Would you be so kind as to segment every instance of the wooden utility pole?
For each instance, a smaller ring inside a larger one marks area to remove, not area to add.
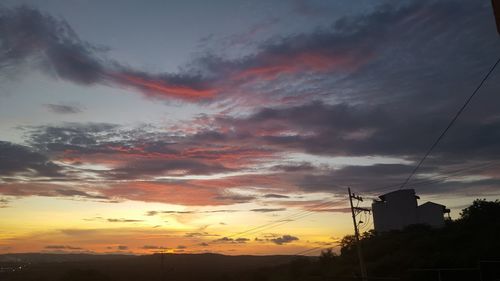
[[[351,192],[350,188],[348,188],[348,190],[350,205],[353,221],[355,234],[355,238],[357,251],[359,262],[361,274],[361,277],[362,281],[368,281],[367,272],[362,253],[362,248],[359,237],[358,223],[356,219],[356,213],[360,211],[369,211],[369,210],[365,208],[355,207],[354,208],[352,199],[355,199],[362,202],[362,198],[359,196],[357,196]]]
[[[495,16],[497,29],[497,30],[500,35],[500,0],[492,0],[492,4],[493,10]]]

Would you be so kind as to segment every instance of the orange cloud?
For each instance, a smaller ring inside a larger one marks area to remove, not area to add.
[[[354,71],[374,56],[371,54],[367,54],[356,56],[352,54],[347,55],[345,54],[340,55],[323,52],[306,51],[295,54],[283,56],[284,55],[266,55],[265,58],[260,58],[261,65],[248,68],[236,73],[233,77],[233,80],[243,80],[256,77],[268,80],[276,79],[279,74],[292,74],[304,71],[324,72],[331,71],[340,70],[349,72]]]
[[[178,85],[164,81],[152,79],[144,78],[136,75],[116,73],[111,75],[118,83],[135,87],[141,89],[147,96],[168,96],[185,100],[190,101],[207,100],[213,98],[218,92],[214,89],[196,88],[182,85]]]
[[[102,193],[110,197],[117,197],[125,199],[148,202],[158,202],[191,206],[208,206],[227,205],[235,202],[221,200],[217,200],[217,198],[221,189],[215,188],[206,188],[194,186],[188,184],[176,183],[137,182],[129,182],[112,185],[110,188],[102,189]]]

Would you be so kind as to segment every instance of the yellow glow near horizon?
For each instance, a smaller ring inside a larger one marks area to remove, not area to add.
[[[10,207],[1,209],[2,217],[0,251],[4,253],[12,251],[23,252],[52,251],[47,246],[53,245],[68,246],[68,251],[81,252],[71,248],[79,248],[98,253],[119,252],[118,245],[128,249],[120,252],[142,254],[154,252],[161,249],[145,249],[146,246],[168,247],[170,252],[219,252],[229,254],[267,254],[298,251],[333,241],[332,236],[339,236],[344,231],[333,231],[334,226],[325,227],[324,221],[339,216],[326,213],[317,213],[304,220],[289,223],[262,231],[234,236],[258,225],[264,225],[299,211],[293,208],[280,214],[249,212],[248,209],[263,207],[252,203],[230,208],[235,212],[219,213],[204,212],[208,210],[218,210],[211,207],[185,207],[166,204],[129,201],[118,203],[109,203],[63,199],[48,197],[27,197],[11,201]],[[294,243],[278,245],[271,242],[272,237],[287,234],[299,237]],[[245,243],[227,242],[214,242],[215,240],[232,236],[247,239]],[[180,212],[148,216],[148,211],[159,211]],[[256,238],[266,242],[256,242]],[[189,210],[194,213],[181,213]],[[209,243],[208,247],[199,245]],[[228,209],[219,206],[219,210]]]

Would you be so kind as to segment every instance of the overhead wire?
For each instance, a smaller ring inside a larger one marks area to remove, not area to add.
[[[244,234],[248,234],[257,233],[270,228],[274,228],[276,226],[291,222],[308,216],[318,211],[320,211],[324,208],[320,208],[334,202],[334,200],[329,200],[322,203],[316,205],[308,209],[304,210],[298,212],[284,217],[278,220],[273,221],[259,226],[248,229],[242,232],[235,233],[231,235],[227,236],[227,238],[238,237]]]
[[[459,175],[465,173],[463,172],[468,172],[476,170],[481,169],[492,167],[500,164],[499,160],[494,160],[496,161],[492,161],[484,163],[484,162],[478,165],[466,167],[448,172],[442,172],[438,175],[428,177],[422,179],[418,181],[408,183],[408,185],[414,186],[423,185],[430,181],[434,181],[441,178],[446,179],[452,178],[453,175]],[[374,188],[368,190],[365,192],[371,192],[391,189],[400,186],[400,184],[394,184],[392,185],[387,185]],[[447,176],[449,177],[444,177]]]
[[[443,138],[469,104],[474,97],[476,95],[500,62],[500,57],[497,60],[486,74],[478,85],[472,93],[466,100],[465,102],[457,112],[445,128],[438,137],[429,148],[421,159],[408,176],[402,184],[400,185],[399,190],[404,188],[415,174],[429,155]]]
[[[280,219],[251,228],[241,232],[235,233],[224,238],[238,238],[247,235],[259,233],[282,225],[288,223],[304,218],[313,214],[319,211],[327,210],[325,208],[329,207],[328,205],[336,201],[331,199],[313,206],[307,209],[291,214]],[[217,239],[203,243],[209,244],[218,243]],[[198,243],[191,245],[193,246],[198,245]]]

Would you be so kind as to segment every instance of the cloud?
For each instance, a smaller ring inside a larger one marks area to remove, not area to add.
[[[280,245],[287,244],[292,242],[295,241],[299,240],[299,238],[294,236],[288,235],[283,235],[283,236],[276,238],[271,239],[269,240],[278,245]]]
[[[38,67],[43,69],[43,73],[49,73],[58,78],[66,80],[82,85],[105,84],[114,84],[126,87],[132,87],[149,97],[170,98],[195,101],[212,98],[215,94],[215,90],[208,88],[196,75],[166,74],[154,75],[139,71],[130,69],[117,62],[104,58],[103,51],[89,43],[81,40],[71,27],[65,20],[56,18],[26,6],[0,9],[0,39],[3,43],[0,48],[0,70],[15,67],[26,62],[35,57],[39,63]]]
[[[378,6],[368,13],[342,18],[325,27],[310,32],[270,38],[257,46],[252,54],[230,60],[207,53],[195,58],[178,73],[153,73],[128,67],[124,64],[107,58],[104,50],[82,40],[65,20],[56,18],[29,7],[5,8],[0,9],[0,39],[4,42],[0,50],[0,65],[2,69],[11,68],[28,61],[34,57],[45,73],[51,73],[56,77],[84,85],[102,84],[133,88],[149,98],[176,99],[192,102],[223,100],[237,95],[240,105],[255,104],[264,100],[278,104],[284,101],[302,100],[315,88],[315,95],[332,94],[326,88],[333,83],[340,85],[351,82],[362,86],[367,85],[350,78],[358,78],[364,82],[368,82],[366,74],[373,78],[372,70],[385,60],[388,52],[395,58],[402,52],[394,51],[395,46],[405,46],[419,42],[426,42],[423,51],[432,49],[432,44],[443,44],[446,37],[464,40],[465,36],[454,31],[466,28],[470,30],[490,25],[482,16],[487,10],[484,6],[472,1],[411,1],[404,4]],[[299,1],[294,4],[301,12],[312,13],[318,9]],[[247,35],[252,35],[277,21],[273,20],[255,27]],[[470,18],[481,19],[474,25],[464,25]],[[302,82],[300,87],[289,85],[298,79]],[[473,33],[482,43],[485,35]],[[469,48],[470,44],[456,45],[460,48]],[[490,40],[486,46],[491,51],[493,45]],[[288,91],[279,82],[286,82]],[[394,76],[400,76],[402,71]]]
[[[5,198],[0,198],[0,208],[6,208],[10,206],[8,205],[10,201],[11,200],[9,200]]]
[[[59,250],[84,250],[84,249],[80,247],[76,247],[64,245],[48,245],[44,247],[46,248],[44,249]]]
[[[257,209],[251,209],[252,212],[262,212],[260,213],[275,212],[284,211],[287,209],[285,208],[259,208]]]
[[[329,15],[328,11],[325,10],[325,7],[321,6],[317,6],[310,1],[302,0],[294,0],[292,1],[293,11],[296,13],[302,16],[312,17],[325,16]]]
[[[169,175],[173,176],[178,175],[207,175],[226,172],[230,172],[231,170],[219,164],[213,163],[209,164],[194,160],[185,159],[181,160],[175,160],[166,158],[168,159],[158,159],[140,160],[128,162],[123,166],[115,168],[109,174],[114,177],[122,179],[127,178],[137,178],[141,176],[156,175]]]
[[[45,104],[45,106],[50,112],[60,114],[74,114],[82,112],[82,110],[80,107],[73,105],[52,104]]]
[[[164,250],[168,249],[167,247],[154,245],[145,245],[141,247],[142,249],[151,250]]]
[[[114,222],[123,223],[128,223],[141,222],[144,220],[131,219],[127,219],[119,218],[121,219],[112,218],[108,218],[107,221],[109,222],[116,223]]]
[[[71,236],[75,236],[77,237],[94,235],[99,233],[101,231],[97,229],[60,229],[59,232],[66,235]]]
[[[189,232],[184,235],[184,237],[194,238],[192,237],[205,237],[216,236],[220,236],[216,234],[212,234],[207,232]]]
[[[265,198],[270,198],[279,199],[283,199],[290,198],[289,196],[280,194],[274,194],[270,193],[272,194],[266,194],[262,196]]]
[[[104,200],[109,199],[108,197],[100,195],[96,195],[90,194],[86,192],[77,190],[65,189],[55,189],[56,193],[61,196],[73,197],[77,196],[78,197],[82,197],[92,199],[102,199]]]
[[[138,88],[147,95],[162,95],[163,88],[154,83],[159,80],[178,86],[201,91],[214,89],[227,91],[216,95],[216,99],[234,99],[234,110],[211,116],[200,116],[189,122],[193,127],[129,129],[111,124],[67,124],[29,128],[26,133],[29,146],[0,142],[0,193],[15,196],[62,196],[93,200],[131,200],[200,206],[218,206],[263,201],[274,204],[271,209],[281,207],[307,208],[309,203],[287,198],[301,192],[343,193],[346,185],[365,191],[401,183],[456,110],[459,103],[477,83],[496,56],[499,45],[489,6],[475,1],[410,1],[403,4],[380,6],[365,14],[347,17],[309,33],[289,35],[264,41],[248,56],[231,59],[203,54],[190,64],[188,73],[156,74],[128,68],[100,57],[100,51],[79,39],[64,22],[29,8],[2,9],[0,28],[10,28],[0,33],[2,38],[13,38],[7,43],[20,48],[0,47],[1,66],[18,64],[36,55],[57,73],[69,67],[68,75],[59,77],[85,85],[99,83]],[[442,180],[420,190],[434,194],[453,191],[457,194],[475,189],[496,193],[497,169],[470,170],[482,163],[495,161],[500,154],[496,140],[500,137],[500,120],[497,115],[499,80],[495,72],[483,89],[416,176],[416,181],[458,169],[468,169],[461,176],[474,176],[482,180]],[[329,158],[333,164],[316,164],[314,160],[290,161],[288,155]],[[182,90],[164,89],[173,96],[182,95],[184,100],[205,100]],[[72,51],[77,61],[62,58]],[[240,110],[252,102],[259,102],[257,107]],[[394,159],[393,163],[378,163],[379,159]],[[94,185],[77,184],[91,178]],[[341,164],[334,163],[337,158],[348,158]],[[24,39],[38,44],[19,44]],[[343,206],[337,206],[331,211],[341,211]],[[244,193],[245,188],[259,191]],[[10,26],[16,23],[27,23],[22,26]]]
[[[237,238],[233,240],[237,243],[245,243],[251,239],[245,238],[239,237],[241,238]]]
[[[231,201],[235,202],[242,203],[248,202],[254,200],[256,197],[252,195],[249,195],[239,194],[229,191],[225,190],[223,193],[215,197],[215,199],[225,201]]]
[[[148,211],[146,215],[149,216],[153,216],[159,214],[193,214],[197,212],[193,211],[180,211],[167,210],[163,211]]]
[[[413,167],[411,160],[418,157],[422,146],[418,138],[426,134],[431,137],[429,128],[435,120],[422,122],[416,115],[409,120],[418,123],[417,127],[407,127],[406,122],[392,122],[382,108],[367,109],[362,105],[355,106],[344,104],[330,105],[320,102],[298,106],[278,108],[265,108],[244,117],[220,117],[214,120],[218,126],[234,126],[231,132],[219,132],[221,146],[207,155],[200,155],[197,146],[206,151],[206,141],[213,147],[220,145],[212,138],[201,138],[199,133],[173,138],[161,132],[146,133],[135,129],[127,129],[111,124],[73,124],[67,126],[31,128],[28,132],[30,147],[11,144],[7,146],[26,151],[28,156],[45,161],[70,164],[51,178],[65,181],[57,184],[35,181],[20,183],[13,177],[0,185],[0,193],[15,196],[66,196],[111,202],[119,200],[135,200],[149,202],[160,202],[193,206],[222,206],[266,199],[283,199],[272,203],[281,206],[290,206],[285,194],[302,191],[344,193],[343,186],[352,185],[362,190],[399,184]],[[473,120],[460,124],[470,133],[453,140],[422,169],[422,173],[440,173],[476,165],[483,159],[494,159],[498,149],[490,140],[494,139],[497,121],[493,118],[473,132],[474,123],[482,119]],[[259,163],[282,160],[279,156],[269,157],[286,151],[335,156],[365,156],[382,155],[401,159],[399,164],[377,164],[370,166],[345,166],[334,168],[327,165],[312,165],[308,162],[273,164],[269,170],[259,170]],[[184,158],[205,163],[199,167],[211,167],[213,162],[220,162],[219,149],[224,153],[231,149],[231,156],[224,163],[230,163],[234,158],[250,162],[228,170],[237,171],[242,174],[212,179],[184,179],[182,175],[175,175],[176,179],[154,179],[172,163],[184,163]],[[120,177],[118,170],[139,164],[133,177]],[[278,123],[285,131],[294,130],[296,135],[275,136],[271,131]],[[93,186],[78,184],[89,175],[106,183]],[[95,170],[78,168],[81,163],[106,166],[107,170]],[[3,173],[10,175],[33,170],[24,161],[17,172]],[[246,188],[259,188],[265,193],[261,196],[254,193],[241,193]],[[432,193],[440,193],[450,188],[437,188],[425,190]],[[267,154],[253,154],[252,146],[258,146],[258,150],[265,150]],[[485,136],[484,142],[474,142],[478,133]],[[245,170],[251,168],[262,174],[245,174]],[[472,151],[461,152],[465,142]],[[370,131],[352,138],[360,130]],[[477,182],[484,190],[488,182]],[[488,173],[487,177],[496,178],[495,173]],[[307,116],[312,111],[317,112],[316,116]],[[161,210],[155,210],[147,214],[154,215]],[[303,202],[295,207],[308,207]],[[213,210],[219,212],[227,212],[235,210]],[[137,178],[152,177],[146,181]],[[282,140],[290,137],[294,142]],[[456,188],[466,188],[460,183]],[[470,171],[471,176],[479,171]],[[417,174],[416,179],[425,177]],[[265,131],[257,133],[258,128]],[[245,145],[250,149],[241,149]]]
[[[142,182],[129,182],[131,183],[119,184],[115,184],[102,191],[105,195],[111,198],[119,198],[131,200],[150,202],[159,202],[189,206],[207,206],[230,205],[240,201],[241,200],[221,199],[219,197],[219,190],[206,187],[199,187],[184,183]]]
[[[97,190],[84,191],[82,190],[77,190],[83,187],[76,187],[74,188],[59,184],[41,183],[37,182],[29,183],[20,183],[14,182],[12,183],[0,183],[0,194],[12,196],[35,196],[58,197],[68,197],[88,199],[109,201],[107,197],[99,194]]]
[[[164,74],[162,75],[152,75],[147,73],[143,73],[127,71],[123,71],[120,73],[112,73],[111,75],[112,81],[116,82],[122,85],[133,87],[142,91],[147,97],[162,98],[174,98],[189,101],[211,100],[217,93],[217,90],[208,86],[206,82],[201,82],[202,78],[198,76],[191,77],[186,75],[186,76]]]
[[[241,237],[234,239],[235,238],[223,237],[222,238],[214,240],[214,242],[225,243],[243,244],[249,241],[251,239]]]
[[[0,141],[0,176],[12,176],[18,174],[23,174],[27,175],[30,174],[35,177],[62,177],[61,172],[62,168],[53,162],[46,156],[33,150],[28,147],[4,141]]]
[[[104,163],[112,169],[105,171],[93,171],[101,176],[116,179],[151,178],[160,175],[166,176],[201,175],[206,175],[232,172],[251,165],[258,159],[272,157],[272,154],[261,149],[243,147],[239,145],[216,145],[208,146],[204,140],[197,141],[187,138],[169,135],[165,133],[154,133],[142,131],[138,129],[125,129],[112,124],[79,124],[71,123],[63,126],[31,128],[29,140],[30,144],[42,151],[51,154],[60,161],[67,163]]]

